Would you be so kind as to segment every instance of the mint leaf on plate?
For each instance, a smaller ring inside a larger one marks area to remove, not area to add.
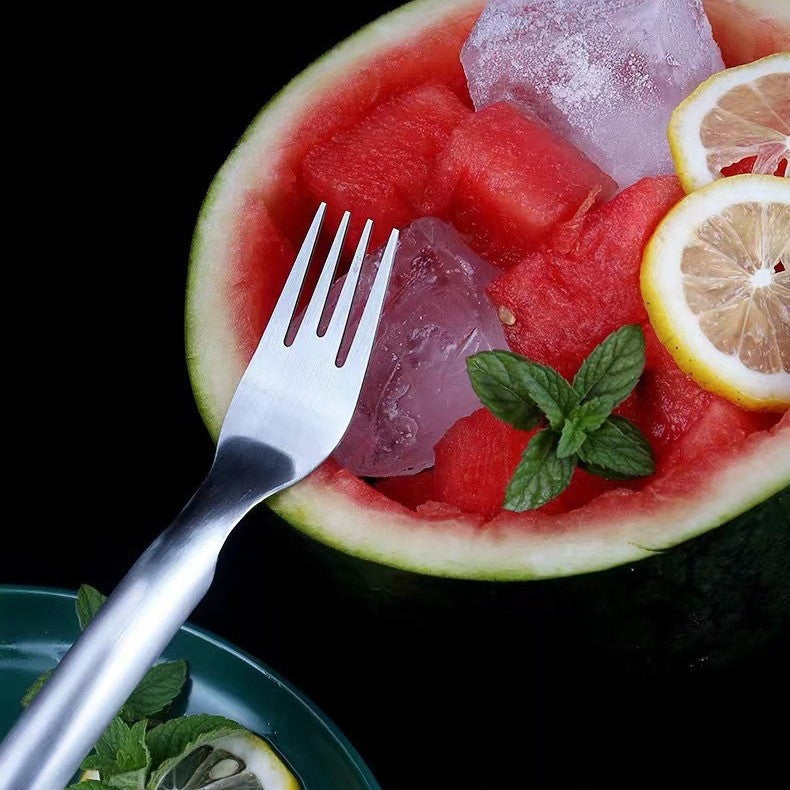
[[[54,668],[41,674],[27,690],[21,701],[21,705],[24,709],[28,707],[52,675]]]
[[[608,399],[610,412],[629,395],[636,385],[643,371],[645,363],[645,342],[642,328],[634,323],[622,327],[609,335],[588,356],[574,378],[573,387],[581,401],[602,398]]]
[[[520,373],[525,358],[507,351],[486,351],[467,357],[466,361],[468,374],[473,388],[483,404],[494,416],[520,430],[529,430],[537,426],[543,416],[532,399]]]
[[[182,689],[186,680],[187,666],[185,662],[181,660],[161,663],[153,666],[149,669],[121,709],[120,715],[126,722],[134,722],[158,714],[178,696]]]
[[[558,495],[569,485],[576,462],[575,458],[558,458],[556,450],[558,436],[550,430],[542,430],[532,438],[507,488],[504,507],[509,510],[519,512],[538,508]]]
[[[616,479],[626,479],[653,474],[655,463],[650,445],[637,426],[624,418],[614,415],[606,420],[596,431],[590,433],[578,451],[579,458],[584,462],[588,471],[604,476],[610,476]]]
[[[201,736],[221,731],[241,729],[240,725],[223,717],[204,714],[181,717],[168,721],[149,731],[146,736],[146,744],[151,757],[152,765],[159,766],[166,760],[180,755],[187,747]]]
[[[112,721],[97,742],[92,753],[87,756],[81,766],[81,770],[94,770],[99,772],[103,782],[121,790],[144,790],[148,772],[151,765],[150,755],[146,743],[146,734],[147,722],[142,721],[130,726],[116,716]]]
[[[99,610],[106,600],[106,597],[97,590],[89,585],[82,584],[78,590],[76,602],[76,610],[80,627],[83,631]]]
[[[65,790],[118,790],[118,787],[103,781],[90,779],[92,780],[85,780],[68,786]]]

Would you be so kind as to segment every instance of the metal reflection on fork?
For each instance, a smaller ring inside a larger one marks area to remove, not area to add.
[[[373,225],[367,220],[342,290],[325,331],[318,333],[350,220],[349,212],[344,214],[313,293],[293,338],[289,334],[327,206],[322,203],[312,222],[267,327],[233,397],[222,426],[214,462],[203,484],[173,523],[135,563],[0,746],[0,790],[55,790],[66,785],[81,761],[139,681],[208,590],[212,580],[219,551],[233,528],[258,502],[306,477],[331,454],[346,432],[358,399],[382,310],[396,249],[398,232],[391,233],[357,327],[349,344],[349,317]],[[349,349],[344,359],[339,359],[340,347]]]

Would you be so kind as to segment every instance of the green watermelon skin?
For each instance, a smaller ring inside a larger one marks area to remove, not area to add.
[[[474,581],[428,576],[373,563],[336,550],[286,528],[294,538],[297,553],[316,583],[331,585],[337,593],[386,623],[437,625],[447,634],[465,632],[476,640],[500,640],[509,631],[526,646],[524,670],[531,661],[595,674],[603,665],[634,678],[682,674],[705,669],[725,668],[768,651],[790,632],[790,486],[725,525],[647,559],[598,572],[563,578],[521,582]],[[587,667],[574,666],[582,655]]]

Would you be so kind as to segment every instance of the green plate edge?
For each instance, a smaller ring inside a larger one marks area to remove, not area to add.
[[[189,691],[186,712],[201,712],[192,697],[212,697],[211,712],[234,718],[269,739],[292,766],[306,790],[382,790],[360,756],[333,722],[312,702],[275,672],[244,651],[206,630],[188,624],[182,627],[163,655],[171,659],[184,658],[191,664],[193,682]],[[15,585],[0,585],[0,736],[5,734],[19,713],[19,700],[24,690],[38,674],[53,665],[62,651],[78,635],[78,627],[71,603],[76,598],[76,592],[55,588]],[[250,682],[242,676],[246,672],[270,690],[266,702],[279,702],[274,711],[259,709],[248,703],[246,710],[222,703],[224,696],[245,696],[239,688]],[[201,666],[204,662],[189,654],[202,649],[220,662],[223,658],[236,668],[236,674],[207,685]],[[54,633],[51,622],[37,643],[42,660],[38,664],[32,659],[33,644],[28,641],[27,658],[18,646],[20,630],[39,632],[37,620],[42,620],[42,613],[48,620],[57,619],[58,632]],[[299,725],[295,734],[286,725],[289,717],[311,732],[303,737]],[[17,666],[8,666],[15,653]],[[59,606],[67,601],[69,605],[58,612]],[[24,617],[24,629],[19,626],[20,616]],[[41,613],[36,619],[33,608]]]

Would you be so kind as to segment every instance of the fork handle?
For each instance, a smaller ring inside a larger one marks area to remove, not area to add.
[[[0,790],[55,790],[67,785],[80,763],[143,676],[206,593],[212,581],[218,554],[229,532],[258,501],[282,487],[279,480],[273,480],[269,491],[260,491],[260,478],[255,487],[239,483],[236,491],[228,491],[229,477],[226,473],[220,481],[213,472],[169,528],[156,539],[140,557],[60,663],[49,681],[17,722],[0,747]]]

